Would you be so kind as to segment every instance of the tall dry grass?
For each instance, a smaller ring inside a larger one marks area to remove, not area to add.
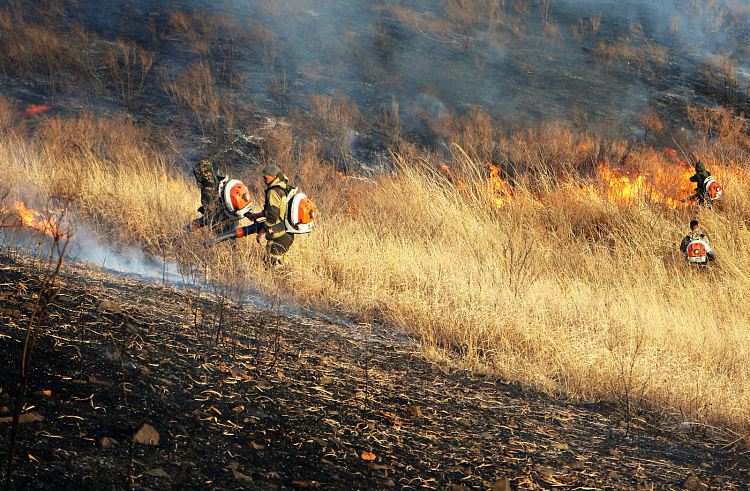
[[[393,157],[394,171],[369,178],[342,177],[320,162],[321,146],[313,137],[297,143],[284,127],[268,130],[266,158],[283,164],[288,175],[316,200],[321,212],[317,231],[294,242],[287,268],[273,273],[262,268],[262,250],[251,238],[203,250],[201,234],[185,235],[178,231],[198,204],[198,191],[153,144],[142,129],[125,120],[101,120],[89,115],[70,120],[49,118],[29,140],[5,131],[0,139],[0,174],[18,198],[32,189],[45,196],[74,194],[80,216],[93,223],[101,234],[144,243],[150,251],[176,256],[183,266],[238,294],[249,284],[273,296],[288,296],[307,305],[334,310],[366,322],[383,322],[417,338],[425,353],[437,360],[507,377],[552,393],[579,400],[619,400],[630,413],[651,408],[693,422],[724,425],[747,433],[750,420],[750,338],[746,335],[750,319],[750,194],[746,137],[737,128],[741,124],[724,113],[691,110],[699,137],[693,146],[724,185],[726,194],[721,207],[672,209],[648,194],[618,204],[607,198],[604,181],[589,169],[601,157],[648,176],[674,161],[661,150],[599,140],[559,125],[533,131],[502,133],[480,114],[473,121],[452,119],[450,135],[454,155],[430,154],[404,142]],[[698,216],[720,260],[703,272],[686,267],[677,247],[690,219]],[[498,210],[487,186],[488,169],[481,160],[490,155],[515,182],[515,200]],[[666,176],[663,186],[679,186],[679,175]],[[438,170],[442,164],[450,165],[451,176]],[[253,183],[251,174],[239,176]]]

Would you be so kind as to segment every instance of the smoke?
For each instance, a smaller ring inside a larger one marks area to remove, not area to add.
[[[635,122],[638,112],[653,103],[668,110],[662,95],[665,90],[690,94],[691,103],[708,103],[699,92],[701,82],[697,69],[717,54],[728,51],[743,59],[737,48],[747,34],[747,11],[735,2],[656,2],[641,0],[603,2],[591,0],[493,2],[482,0],[467,2],[377,2],[364,4],[350,0],[302,0],[281,2],[249,1],[237,5],[236,14],[252,16],[274,33],[279,54],[265,71],[293,73],[300,96],[314,92],[329,93],[340,89],[366,112],[388,104],[394,96],[404,111],[420,111],[427,95],[442,106],[464,112],[479,106],[502,123],[534,125],[551,120],[569,120],[572,107],[584,108],[591,116],[591,123],[606,123],[615,135],[631,139],[643,137]],[[404,112],[403,120],[416,126],[419,117]],[[258,64],[254,56],[248,56],[247,63]],[[549,5],[548,16],[543,15],[543,5]],[[248,85],[260,86],[255,79]]]

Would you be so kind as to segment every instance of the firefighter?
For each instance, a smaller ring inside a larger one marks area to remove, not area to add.
[[[690,231],[682,240],[680,244],[680,251],[686,254],[686,258],[688,258],[688,246],[693,242],[699,241],[705,244],[706,260],[704,262],[716,260],[716,255],[711,251],[708,236],[702,233],[699,229],[699,221],[694,219],[689,223]]]
[[[225,176],[217,176],[214,171],[212,163],[206,160],[202,160],[193,168],[193,173],[197,181],[201,188],[201,205],[197,211],[203,215],[185,228],[190,230],[206,226],[210,226],[213,231],[217,233],[226,232],[233,230],[237,227],[238,220],[229,218],[224,214],[219,196],[219,185]]]
[[[706,163],[698,159],[695,165],[695,174],[688,179],[696,184],[695,194],[691,196],[688,200],[697,199],[697,203],[703,205],[711,203],[711,200],[706,198],[705,181],[711,175],[709,171],[706,170]]]
[[[248,214],[247,217],[255,221],[260,218],[265,218],[256,237],[256,241],[260,244],[262,239],[266,238],[266,255],[264,259],[267,265],[276,267],[284,264],[286,254],[294,241],[294,235],[286,232],[287,196],[291,188],[287,178],[279,167],[271,164],[264,167],[260,173],[266,185],[265,200],[263,211],[256,213]]]

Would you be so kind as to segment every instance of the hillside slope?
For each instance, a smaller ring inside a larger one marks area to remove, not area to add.
[[[628,421],[605,406],[576,404],[547,398],[527,388],[501,380],[474,377],[422,360],[405,339],[378,326],[358,325],[312,313],[283,313],[281,308],[231,307],[202,295],[117,276],[84,263],[65,266],[32,358],[29,393],[19,434],[13,473],[14,489],[125,489],[128,466],[132,464],[133,487],[141,489],[427,489],[474,490],[543,489],[562,486],[581,489],[748,489],[750,461],[730,436],[704,427],[685,428],[654,415]],[[0,450],[5,463],[9,448],[10,422],[19,379],[18,368],[25,332],[43,273],[29,257],[0,256]],[[139,436],[159,444],[135,444],[131,458],[129,441],[143,423],[156,432]],[[123,398],[122,380],[128,388],[126,405]],[[8,474],[3,463],[0,478],[4,482]]]

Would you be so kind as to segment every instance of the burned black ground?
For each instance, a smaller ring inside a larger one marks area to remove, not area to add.
[[[408,342],[381,327],[354,324],[308,313],[288,314],[277,308],[233,307],[196,293],[115,276],[88,264],[65,266],[33,356],[30,387],[23,414],[40,416],[44,419],[21,424],[13,475],[13,489],[126,489],[132,432],[126,417],[122,380],[127,387],[127,405],[134,430],[146,423],[160,435],[158,445],[136,443],[133,458],[133,489],[545,489],[562,486],[576,489],[748,489],[750,461],[732,434],[693,427],[693,434],[669,420],[649,417],[632,419],[629,429],[618,411],[602,404],[587,405],[558,401],[512,383],[451,370],[422,359]],[[3,457],[0,476],[5,482],[12,411],[19,380],[19,360],[28,322],[43,273],[31,259],[18,255],[0,257],[0,411],[0,453]]]

